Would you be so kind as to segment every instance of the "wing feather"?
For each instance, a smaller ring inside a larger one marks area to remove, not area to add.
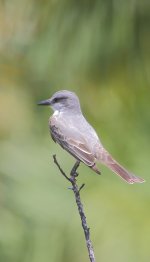
[[[71,131],[73,132],[68,132],[63,128],[66,126],[62,125],[61,124],[61,128],[54,125],[50,125],[50,132],[53,139],[55,141],[60,144],[60,145],[77,159],[83,162],[87,165],[89,166],[93,166],[95,162],[95,158],[92,153],[90,148],[88,147],[88,143],[85,139],[83,135],[78,131],[80,130],[75,130],[75,138],[74,137],[74,133],[72,129]],[[66,133],[67,132],[67,134],[68,135],[65,135]],[[77,140],[76,138],[77,136],[78,138]],[[60,121],[59,124],[60,126]]]

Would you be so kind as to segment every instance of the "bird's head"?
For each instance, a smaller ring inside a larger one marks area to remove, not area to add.
[[[76,94],[73,92],[65,90],[61,90],[61,91],[56,92],[52,97],[46,100],[41,101],[37,104],[40,105],[48,105],[55,111],[64,112],[69,110],[70,111],[74,111],[72,112],[77,113],[81,112],[79,100]]]

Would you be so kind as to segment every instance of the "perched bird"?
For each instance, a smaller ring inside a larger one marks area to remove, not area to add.
[[[73,92],[65,90],[62,90],[57,92],[50,98],[46,100],[38,102],[39,105],[49,105],[54,111],[53,115],[49,119],[49,126],[52,139],[56,142],[78,160],[82,162],[93,170],[97,173],[101,174],[96,165],[96,161],[100,162],[109,168],[118,175],[129,184],[138,183],[144,182],[144,179],[136,176],[129,172],[116,161],[108,152],[103,146],[99,139],[97,134],[91,125],[87,121],[84,117],[81,110],[79,100],[76,94]]]

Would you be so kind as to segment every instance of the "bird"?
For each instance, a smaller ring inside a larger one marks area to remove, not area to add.
[[[38,102],[38,105],[45,105],[49,106],[53,109],[54,113],[49,119],[49,126],[50,132],[52,139],[73,156],[77,161],[82,162],[89,167],[98,174],[102,174],[101,173],[95,164],[99,162],[107,167],[115,173],[125,181],[130,184],[137,183],[143,183],[145,180],[142,178],[136,176],[127,170],[115,160],[102,144],[96,132],[92,126],[88,122],[83,115],[81,110],[79,98],[74,92],[66,90],[61,90],[56,92],[48,99]]]

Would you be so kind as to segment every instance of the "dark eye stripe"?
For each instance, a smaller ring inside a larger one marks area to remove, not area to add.
[[[56,103],[60,100],[58,98],[54,98],[53,101],[55,103]]]
[[[53,99],[53,103],[56,103],[63,100],[67,99],[68,98],[64,96],[62,97],[57,97]]]

